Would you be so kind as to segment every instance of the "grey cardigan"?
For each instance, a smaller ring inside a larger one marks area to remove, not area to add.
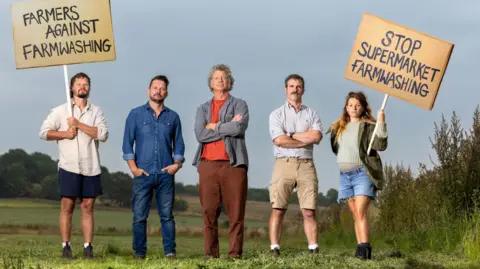
[[[198,107],[196,113],[194,130],[199,145],[192,164],[198,166],[203,149],[203,145],[205,144],[223,139],[228,154],[230,158],[231,165],[235,167],[242,165],[245,165],[248,169],[248,155],[245,140],[245,133],[247,129],[249,121],[249,116],[248,105],[244,100],[234,97],[230,94],[226,101],[219,111],[219,122],[214,130],[204,128],[210,122],[211,116],[211,106],[213,98]],[[242,115],[242,120],[235,122],[230,122],[236,114]]]

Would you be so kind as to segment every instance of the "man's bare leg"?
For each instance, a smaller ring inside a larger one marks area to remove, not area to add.
[[[286,211],[286,209],[279,209],[273,208],[269,223],[269,232],[272,249],[273,251],[274,247],[272,246],[278,246],[278,250],[279,249],[281,236],[283,228],[283,221]]]
[[[72,227],[72,218],[75,206],[75,198],[69,197],[62,197],[61,200],[61,207],[59,220],[60,228],[60,232],[62,240],[63,243],[70,242],[70,239]]]

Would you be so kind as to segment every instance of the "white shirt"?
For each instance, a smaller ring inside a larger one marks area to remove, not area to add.
[[[317,112],[304,105],[303,104],[298,112],[296,112],[294,107],[287,102],[284,105],[274,110],[269,117],[269,129],[272,140],[288,132],[305,132],[310,128],[319,131],[323,133],[322,124]],[[302,148],[285,148],[274,145],[274,155],[277,157],[293,157],[307,159],[313,159],[313,144]]]
[[[73,115],[78,121],[86,125],[98,128],[97,139],[94,139],[77,128],[77,135],[73,140],[67,139],[57,140],[59,151],[59,160],[58,167],[70,172],[87,176],[93,176],[101,174],[100,158],[99,153],[99,141],[105,142],[108,137],[108,128],[102,109],[92,104],[88,104],[81,112],[79,107],[72,101]],[[69,116],[67,102],[51,110],[49,114],[43,123],[40,130],[39,135],[41,139],[47,140],[47,133],[49,130],[58,131],[67,131],[69,127],[67,120]]]

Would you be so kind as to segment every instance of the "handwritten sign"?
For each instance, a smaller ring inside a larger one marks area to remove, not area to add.
[[[432,110],[438,91],[446,70],[454,45],[442,40],[380,18],[370,14],[365,13],[362,19],[345,72],[344,77],[372,89],[385,93],[416,105],[425,109]]]
[[[40,0],[28,2],[16,2],[11,5],[11,10],[13,26],[14,47],[16,64],[17,69],[49,66],[106,61],[112,61],[116,59],[110,4],[109,0]]]

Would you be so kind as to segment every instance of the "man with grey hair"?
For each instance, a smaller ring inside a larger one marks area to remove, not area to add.
[[[291,74],[285,80],[285,91],[287,99],[284,105],[274,110],[269,117],[269,130],[274,146],[274,152],[276,159],[272,175],[269,193],[272,206],[272,212],[269,227],[272,255],[277,258],[280,254],[280,236],[282,232],[283,221],[288,205],[288,201],[294,188],[296,189],[300,206],[304,221],[304,227],[310,253],[318,253],[317,234],[317,224],[315,214],[318,191],[318,180],[313,159],[313,144],[319,144],[322,138],[322,124],[318,115],[314,110],[302,104],[302,97],[304,93],[304,78],[297,74]]]
[[[230,230],[229,256],[233,258],[241,258],[243,251],[244,219],[248,185],[247,171],[248,167],[248,157],[245,139],[245,134],[249,121],[249,113],[247,103],[243,100],[235,97],[230,94],[234,84],[234,79],[228,65],[220,64],[212,67],[208,77],[209,86],[214,97],[197,107],[194,130],[199,145],[193,163],[199,174],[199,193],[204,223],[204,250],[207,258],[219,258],[218,227],[218,218],[220,214],[222,201],[225,205],[228,217]]]

